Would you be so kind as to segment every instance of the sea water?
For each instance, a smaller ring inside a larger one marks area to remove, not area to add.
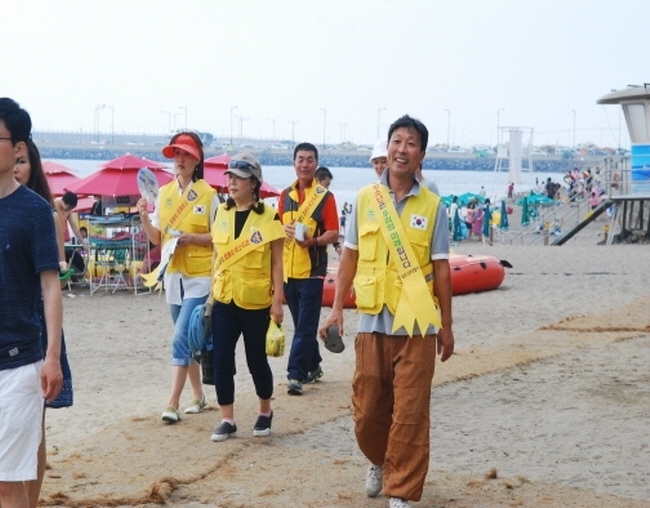
[[[432,180],[437,184],[442,196],[459,195],[469,192],[480,194],[483,187],[486,196],[495,204],[507,194],[508,180],[508,172],[447,170],[424,170],[424,178]],[[331,183],[330,189],[335,195],[338,208],[341,209],[345,203],[354,203],[358,189],[377,181],[372,167],[364,168],[334,167],[328,166],[334,177]],[[264,180],[277,189],[282,190],[291,184],[297,178],[293,166],[264,166],[263,171]],[[522,172],[522,184],[515,185],[515,193],[527,192],[536,188],[536,181],[543,185],[549,176],[553,181],[562,183],[562,173],[534,172]],[[99,170],[106,161],[66,159],[50,159],[69,168],[79,177],[85,177]],[[173,165],[168,164],[169,171],[173,171]]]

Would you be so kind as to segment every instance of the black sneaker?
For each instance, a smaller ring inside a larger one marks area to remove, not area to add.
[[[315,371],[306,373],[308,374],[304,382],[306,384],[312,384],[317,382],[318,381],[323,377],[324,373],[320,365],[318,367]]]
[[[256,437],[265,437],[270,435],[271,431],[271,427],[273,416],[273,412],[271,412],[270,416],[259,415],[253,429],[253,435]]]
[[[303,391],[302,384],[300,381],[293,379],[288,379],[287,393],[291,395],[302,395]]]
[[[223,441],[236,434],[237,430],[237,426],[224,421],[218,426],[212,435],[211,438],[212,441],[217,442]]]

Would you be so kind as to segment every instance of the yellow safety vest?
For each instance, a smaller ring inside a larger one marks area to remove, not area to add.
[[[299,210],[301,206],[307,205],[313,200],[314,208],[313,212],[302,218],[301,222],[307,226],[308,234],[312,237],[318,236],[325,231],[322,215],[325,203],[331,193],[314,180],[313,184],[305,190],[303,205],[299,204],[299,197],[296,183],[284,191],[285,195],[283,209],[279,210],[283,224],[288,224],[298,219],[300,214]],[[292,239],[287,239],[284,244],[283,260],[285,281],[289,278],[304,279],[314,276],[325,276],[327,272],[327,246],[304,248],[300,246]]]
[[[187,233],[201,234],[210,232],[211,210],[214,191],[204,180],[197,180],[179,196],[179,184],[175,180],[161,187],[159,197],[161,233],[164,242],[168,237],[168,227]],[[211,272],[212,246],[187,245],[182,247],[177,247],[167,269],[168,273],[180,272],[189,277],[210,276]]]
[[[374,200],[372,185],[359,190],[357,217],[359,235],[358,242],[358,262],[354,285],[357,309],[368,314],[378,314],[385,304],[393,315],[395,314],[402,290],[402,282],[395,269],[381,231],[378,217],[369,208],[370,200]],[[430,246],[436,221],[439,201],[439,197],[421,185],[418,195],[409,196],[399,219],[404,228],[430,292],[433,297],[433,265],[431,258]]]
[[[224,253],[246,247],[251,248],[250,242],[239,242],[245,238],[255,238],[262,228],[269,232],[268,237],[258,242],[260,246],[251,250],[235,263],[225,269],[216,268],[213,277],[213,296],[215,300],[225,304],[234,300],[235,304],[242,308],[251,310],[262,309],[270,306],[272,302],[271,253],[271,241],[284,237],[284,230],[279,221],[275,221],[276,210],[266,205],[261,215],[251,210],[243,227],[239,238],[235,240],[235,206],[227,211],[224,203],[218,209],[212,232],[213,243],[217,254],[216,267]],[[277,227],[268,228],[268,222],[276,222]]]

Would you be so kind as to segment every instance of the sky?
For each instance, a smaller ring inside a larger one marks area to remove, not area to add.
[[[496,143],[498,127],[521,127],[532,133],[534,145],[587,143],[613,147],[629,147],[629,138],[620,107],[595,104],[605,94],[650,80],[643,70],[648,61],[646,44],[650,6],[649,0],[211,0],[0,0],[0,31],[1,37],[0,96],[12,97],[30,112],[36,130],[167,134],[185,128],[236,139],[250,137],[332,144],[347,141],[365,145],[385,136],[391,122],[406,113],[422,120],[430,131],[430,147],[438,143],[465,146]]]

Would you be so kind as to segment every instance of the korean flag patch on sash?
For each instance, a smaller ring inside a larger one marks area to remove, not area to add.
[[[206,213],[206,209],[205,205],[194,205],[193,213],[196,214],[203,215]]]
[[[410,223],[410,227],[415,228],[421,230],[425,230],[427,226],[427,217],[417,215],[413,214],[414,215],[411,215]]]

